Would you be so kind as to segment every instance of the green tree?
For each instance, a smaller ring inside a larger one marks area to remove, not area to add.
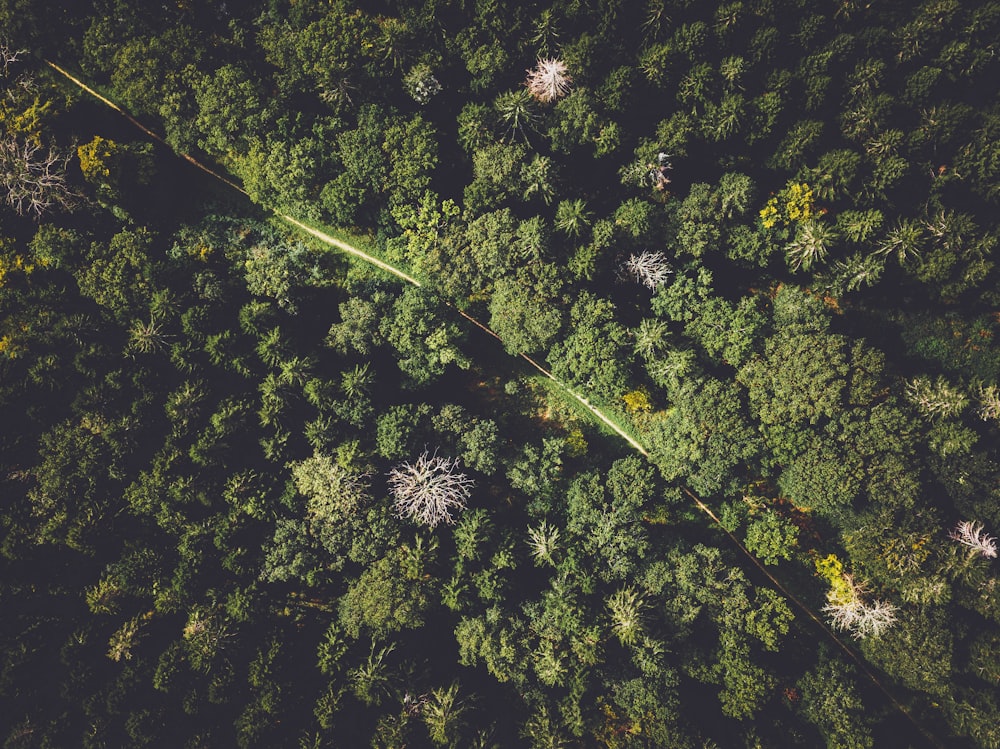
[[[803,422],[814,424],[837,417],[843,408],[847,374],[849,370],[846,339],[842,336],[825,333],[796,332],[785,328],[765,342],[763,355],[754,356],[740,371],[738,380],[746,386],[751,408],[759,420],[766,424],[783,424],[794,425]]]
[[[642,508],[650,499],[655,487],[651,471],[643,468],[632,458],[614,463],[608,474],[608,491],[602,486],[598,476],[593,473],[581,474],[571,483],[567,491],[567,531],[576,536],[577,542],[586,553],[600,560],[596,568],[600,577],[610,580],[626,580],[647,551],[649,541],[642,523]],[[626,488],[624,480],[626,476],[635,482]]]
[[[613,402],[627,391],[631,352],[626,329],[615,320],[614,304],[585,292],[578,297],[570,312],[570,334],[552,347],[548,359],[555,376],[571,385],[582,388],[585,393]]]
[[[429,735],[433,743],[438,746],[457,746],[464,723],[463,716],[467,709],[464,700],[459,699],[459,686],[457,682],[446,688],[432,689],[426,703],[422,709],[422,716],[428,730]]]
[[[313,281],[318,276],[318,257],[304,242],[278,239],[258,243],[247,250],[243,262],[243,270],[248,290],[253,294],[274,299],[281,308],[293,313],[297,311],[297,296],[301,287]]]
[[[378,30],[372,18],[343,0],[338,1],[322,9],[308,7],[296,16],[296,23],[278,22],[263,23],[258,41],[266,60],[277,68],[276,79],[281,90],[290,95],[307,89],[337,111],[351,104],[353,89],[362,83],[362,66],[372,58]]]
[[[933,695],[945,695],[949,690],[952,667],[955,634],[949,628],[945,611],[939,607],[922,607],[908,612],[899,617],[897,625],[882,636],[865,638],[861,643],[862,652],[877,665],[906,687]]]
[[[707,495],[734,490],[761,449],[756,432],[751,426],[739,389],[733,384],[713,379],[689,379],[683,382],[673,398],[674,407],[651,425],[647,440],[655,461],[668,480],[683,479],[698,493]]]
[[[434,586],[433,579],[424,579],[422,572],[417,574],[407,572],[405,566],[407,551],[406,547],[401,547],[374,562],[349,587],[338,603],[338,617],[345,631],[356,639],[364,630],[376,637],[381,637],[401,629],[420,627],[431,604]]]
[[[246,152],[250,139],[263,129],[266,115],[262,87],[245,68],[230,63],[217,69],[214,73],[199,80],[194,91],[198,112],[194,125],[202,135],[198,145],[208,152],[230,159]]]
[[[783,560],[791,559],[793,551],[798,543],[798,530],[795,525],[775,512],[771,511],[763,514],[757,519],[750,522],[746,531],[745,543],[749,551],[766,564],[776,564]]]
[[[88,257],[89,263],[76,275],[81,293],[92,298],[120,319],[134,318],[144,311],[145,301],[151,293],[154,276],[154,266],[150,259],[154,236],[148,229],[140,228],[134,231],[125,229],[115,235],[106,247],[100,243],[92,244]]]
[[[514,276],[506,276],[497,280],[490,301],[490,326],[502,339],[505,347],[509,353],[530,353],[546,350],[561,329],[563,316],[555,297],[561,286],[556,268],[548,263],[539,268],[519,269]]]
[[[448,364],[454,364],[463,369],[470,367],[470,361],[458,346],[464,341],[464,330],[455,322],[450,320],[439,304],[424,291],[408,287],[394,303],[389,314],[381,320],[380,333],[397,353],[399,367],[411,385],[419,386],[429,382],[442,374]]]
[[[108,509],[102,488],[108,482],[108,472],[115,470],[115,461],[106,440],[100,436],[100,419],[86,420],[83,425],[66,421],[55,425],[41,436],[38,445],[39,462],[33,470],[35,484],[28,494],[36,537],[39,542],[60,543],[81,551],[93,552],[93,534]],[[92,428],[85,428],[87,423],[93,423]]]
[[[817,666],[799,680],[797,687],[801,694],[801,709],[803,716],[818,728],[828,749],[870,749],[874,744],[870,729],[870,720],[858,692],[852,669],[846,666],[839,660],[830,658],[823,652]]]
[[[131,191],[148,184],[152,181],[154,169],[151,143],[130,143],[124,144],[97,136],[90,141],[76,149],[83,177],[97,187],[99,196],[104,200],[115,204],[130,203],[129,196]]]

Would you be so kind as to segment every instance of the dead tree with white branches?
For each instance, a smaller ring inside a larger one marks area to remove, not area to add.
[[[837,600],[831,597],[828,604],[821,609],[829,617],[831,625],[836,629],[849,632],[856,639],[863,639],[867,637],[878,637],[893,626],[897,621],[897,607],[891,602],[881,600],[865,601],[866,586],[857,582],[850,576],[845,576],[850,590],[849,599]]]
[[[526,84],[531,95],[543,103],[548,103],[563,97],[568,93],[572,79],[569,75],[566,64],[556,58],[550,59],[539,59],[535,68],[528,70],[528,76]]]
[[[639,283],[654,291],[660,286],[666,283],[673,271],[672,267],[663,253],[646,250],[639,254],[631,254],[624,264],[625,271]]]
[[[440,523],[453,524],[459,514],[465,507],[475,482],[459,470],[458,460],[446,458],[425,451],[414,463],[403,463],[389,471],[388,481],[397,514],[432,528]]]
[[[10,65],[20,60],[20,56],[26,54],[27,50],[14,50],[8,41],[4,40],[0,40],[0,74],[5,78],[8,74]]]
[[[74,205],[78,197],[67,182],[65,169],[71,158],[71,154],[62,154],[52,147],[46,148],[29,139],[23,141],[12,136],[0,143],[0,189],[4,194],[4,201],[19,215],[32,215],[39,217],[53,207],[68,209]]]
[[[969,548],[971,552],[987,558],[997,558],[997,539],[985,533],[983,525],[979,522],[969,521],[960,521],[957,525],[949,534],[950,538]]]

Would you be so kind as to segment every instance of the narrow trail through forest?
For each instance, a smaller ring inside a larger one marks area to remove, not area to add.
[[[730,539],[733,544],[747,559],[781,594],[820,628],[924,738],[932,746],[943,749],[943,745],[917,721],[883,684],[861,656],[843,641],[815,611],[787,589],[741,541],[723,525],[719,517],[696,495],[686,487],[680,487],[697,508]],[[121,107],[87,85],[58,65],[45,59],[47,65],[78,87],[114,110],[149,137],[169,148],[174,153],[200,170],[252,200],[251,196],[238,184],[188,154],[175,150],[159,135],[141,123]],[[402,270],[346,242],[305,224],[291,216],[275,211],[278,218],[330,246],[370,264],[416,287],[424,287],[422,283]],[[615,423],[611,418],[525,353],[519,353],[518,356],[585,407],[591,415],[627,442],[634,450],[652,461],[650,453],[644,446]],[[501,343],[501,337],[485,324],[451,304],[446,303],[466,320]]]
[[[418,287],[424,286],[419,281],[397,268],[353,246],[326,233],[309,226],[286,214],[279,214],[280,218],[325,243],[372,264]],[[645,447],[621,428],[609,417],[585,398],[553,375],[551,372],[525,353],[521,352],[516,354],[539,372],[556,384],[559,388],[582,404],[590,413],[627,442],[634,449],[649,459],[649,453]],[[501,343],[501,337],[486,325],[450,303],[445,303],[466,320]]]

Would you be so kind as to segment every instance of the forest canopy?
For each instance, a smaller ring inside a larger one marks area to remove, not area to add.
[[[242,3],[0,0],[0,697],[3,746],[349,747],[1000,747],[1000,342],[1000,213],[1000,2],[812,0],[554,0],[249,0]]]

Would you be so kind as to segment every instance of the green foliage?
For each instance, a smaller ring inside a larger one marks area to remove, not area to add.
[[[739,379],[747,388],[750,405],[757,417],[765,424],[793,424],[803,421],[815,424],[822,420],[835,418],[842,410],[848,364],[845,339],[840,336],[816,333],[795,333],[786,328],[765,342],[763,356],[755,356],[739,373]]]
[[[556,377],[610,402],[614,402],[627,391],[628,369],[631,357],[625,329],[615,321],[613,303],[584,292],[575,302],[570,313],[570,333],[564,341],[557,342],[550,351],[548,358]]]
[[[338,602],[338,618],[345,631],[356,639],[362,631],[369,632],[376,637],[381,637],[402,628],[414,628],[422,625],[425,613],[431,602],[432,583],[421,578],[405,574],[402,564],[406,553],[405,546],[395,552],[376,561],[366,569]]]
[[[707,495],[729,490],[739,484],[744,468],[757,454],[760,448],[755,430],[751,427],[738,387],[717,380],[686,381],[674,396],[674,406],[651,426],[648,441],[657,464],[668,480],[683,479],[699,494]]]
[[[148,230],[141,228],[136,231],[125,230],[115,234],[107,246],[95,243],[90,247],[88,266],[77,275],[81,293],[90,297],[117,317],[125,317],[137,314],[151,289],[153,271],[150,254],[153,237]]]
[[[765,512],[761,517],[750,522],[746,530],[745,544],[752,554],[767,564],[776,564],[783,560],[791,559],[794,550],[798,544],[798,529],[790,522],[774,512]]]
[[[471,363],[459,347],[465,336],[464,331],[444,313],[425,292],[415,288],[407,288],[393,304],[389,314],[380,322],[380,333],[397,353],[399,367],[411,384],[416,386],[423,385],[444,373],[446,366],[451,363],[466,370]]]
[[[496,282],[490,302],[490,327],[501,337],[508,352],[513,353],[545,351],[561,329],[563,316],[554,297],[561,285],[554,266],[546,265],[537,271],[542,277],[532,277],[532,273],[526,269],[519,270],[516,275],[501,278]]]
[[[868,746],[898,738],[897,708],[835,652],[816,652],[816,635],[703,510],[708,509],[807,607],[884,606],[895,625],[865,629],[859,655],[936,743],[996,746],[996,574],[989,556],[953,538],[959,518],[988,533],[1000,528],[997,439],[997,178],[1000,171],[996,3],[665,2],[347,2],[48,4],[9,0],[0,9],[0,200],[0,442],[0,697],[7,717],[0,734],[10,746],[425,746]],[[248,215],[244,199],[147,144],[130,141],[42,59],[55,60],[210,170],[226,168],[262,209],[352,229],[368,251],[420,280],[413,289]],[[474,474],[475,488],[455,526],[409,537],[393,505],[387,471],[435,447]],[[453,307],[491,327],[509,353],[528,353],[583,400],[512,360]],[[572,80],[550,96],[524,75],[546,61]],[[666,270],[643,291],[622,271],[643,256]],[[614,440],[586,404],[635,433],[641,449]],[[32,184],[43,201],[37,217],[17,215]]]
[[[828,659],[824,653],[819,664],[798,682],[797,687],[801,693],[801,710],[804,716],[818,728],[828,749],[868,749],[874,745],[869,726],[870,722],[865,713],[853,676],[853,670],[836,660]]]
[[[273,298],[281,308],[293,313],[297,310],[296,293],[300,287],[314,280],[318,273],[317,262],[312,250],[303,242],[263,242],[248,249],[242,266],[248,290],[254,295]]]
[[[202,135],[199,146],[209,152],[230,158],[245,153],[251,137],[262,128],[265,119],[264,106],[264,96],[259,83],[251,77],[246,69],[231,64],[222,66],[211,75],[199,81],[194,90],[198,113],[194,123]]]
[[[908,688],[934,694],[940,694],[945,690],[952,668],[954,633],[945,627],[943,611],[936,607],[923,607],[900,618],[898,625],[881,638],[868,638],[863,641],[863,652],[890,675]]]

